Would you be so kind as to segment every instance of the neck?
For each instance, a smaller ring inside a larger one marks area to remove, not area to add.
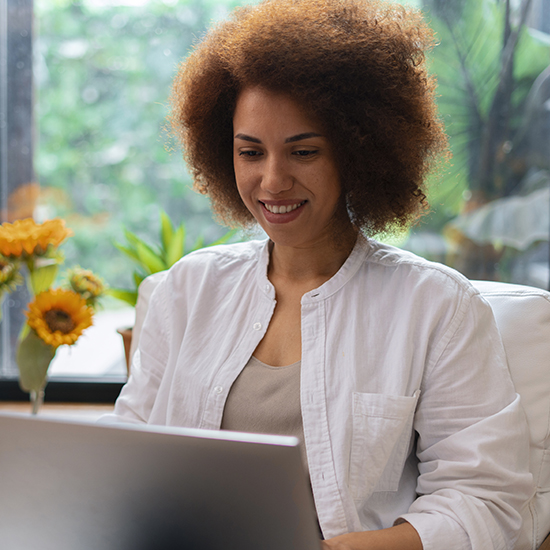
[[[307,248],[297,248],[274,244],[272,246],[270,261],[268,271],[269,277],[274,283],[274,279],[283,278],[288,281],[301,284],[314,283],[316,287],[334,276],[347,259],[355,244],[357,237],[357,232],[353,230],[338,238],[337,242],[321,242]]]

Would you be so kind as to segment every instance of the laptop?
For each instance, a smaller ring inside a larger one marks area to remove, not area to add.
[[[5,413],[0,415],[0,547],[4,550],[174,550],[320,550],[320,537],[310,490],[303,468],[297,438],[192,429],[126,425],[102,425],[80,422],[70,422]]]

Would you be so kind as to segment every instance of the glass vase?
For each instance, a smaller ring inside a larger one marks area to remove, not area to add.
[[[41,389],[36,391],[34,390],[30,392],[30,400],[32,405],[31,414],[33,415],[37,415],[43,404],[45,392],[44,389]]]

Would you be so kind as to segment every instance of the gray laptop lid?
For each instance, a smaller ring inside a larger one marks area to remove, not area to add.
[[[118,426],[56,421],[0,413],[0,547],[4,550],[158,550],[162,549],[211,550],[319,550],[319,533],[296,438],[172,428]]]

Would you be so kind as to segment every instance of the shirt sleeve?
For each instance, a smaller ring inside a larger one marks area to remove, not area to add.
[[[525,416],[512,383],[500,337],[490,306],[473,290],[462,302],[448,332],[449,336],[428,366],[415,419],[415,429],[418,434],[417,450],[419,474],[417,485],[418,498],[400,519],[409,522],[419,533],[425,550],[448,549],[473,550],[512,549],[521,527],[521,509],[533,493],[533,480],[528,468],[529,454],[529,437]]]
[[[99,423],[148,423],[158,394],[163,372],[168,358],[170,322],[168,320],[170,313],[166,300],[167,288],[167,283],[161,282],[151,296],[150,304],[143,325],[137,349],[132,359],[129,378],[116,401],[113,413],[103,416],[99,419]]]

